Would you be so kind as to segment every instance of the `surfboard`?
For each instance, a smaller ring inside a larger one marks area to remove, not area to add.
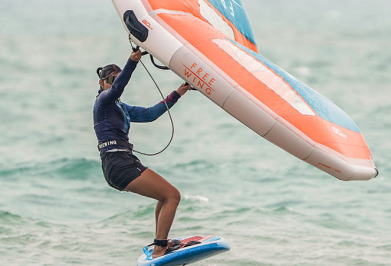
[[[245,10],[240,0],[112,0],[124,26],[134,42],[152,55],[220,107],[262,137],[307,163],[342,180],[367,180],[376,177],[378,173],[370,150],[361,131],[354,121],[340,108],[320,94],[259,53]]]
[[[190,237],[184,237],[175,239],[181,241],[183,247],[156,259],[152,259],[150,255],[153,251],[153,247],[148,247],[144,248],[144,254],[139,257],[137,261],[137,266],[160,266],[164,265],[167,266],[186,265],[217,255],[230,249],[229,245],[222,237],[214,236],[203,237],[199,236],[192,236]],[[189,244],[193,245],[187,246]]]

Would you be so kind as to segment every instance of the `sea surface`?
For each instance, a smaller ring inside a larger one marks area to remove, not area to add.
[[[342,182],[298,160],[255,134],[223,111],[201,94],[193,91],[184,96],[172,110],[175,126],[175,138],[169,149],[161,155],[154,157],[139,156],[143,162],[166,178],[182,192],[182,199],[171,233],[171,237],[198,234],[223,236],[232,244],[232,251],[197,264],[206,266],[241,265],[391,265],[391,15],[391,0],[272,0],[244,0],[261,53],[329,98],[351,115],[365,134],[381,174],[374,180],[363,182]],[[92,106],[98,89],[95,68],[110,63],[124,64],[131,50],[124,30],[111,2],[107,0],[40,0],[28,1],[0,0],[0,265],[134,265],[142,247],[153,240],[155,201],[137,195],[117,192],[106,184],[101,171],[92,122]],[[166,114],[155,123],[132,126],[131,140],[137,149],[147,152],[157,152],[168,142],[171,131],[170,122]],[[138,67],[121,100],[134,104],[148,106],[160,101],[156,88],[143,69]],[[175,74],[156,70],[144,59],[166,95],[182,82]]]

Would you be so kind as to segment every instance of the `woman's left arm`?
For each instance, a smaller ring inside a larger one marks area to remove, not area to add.
[[[135,106],[125,105],[130,118],[130,122],[152,122],[158,118],[167,111],[166,103],[169,109],[177,102],[179,98],[187,92],[191,86],[183,84],[178,89],[167,96],[164,100],[153,106],[148,108]]]

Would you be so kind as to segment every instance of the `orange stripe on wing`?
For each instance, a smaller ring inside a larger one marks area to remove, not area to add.
[[[153,10],[164,9],[175,11],[180,11],[189,13],[198,18],[208,23],[209,23],[201,14],[200,6],[198,0],[177,1],[167,0],[148,0],[149,4]],[[256,52],[258,52],[257,46],[247,39],[246,36],[241,33],[232,22],[227,19],[223,14],[207,1],[204,2],[219,15],[229,26],[234,32],[235,40],[243,45]]]

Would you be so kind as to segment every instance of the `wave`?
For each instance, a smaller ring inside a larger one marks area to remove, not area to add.
[[[209,171],[216,168],[216,165],[206,160],[201,160],[192,160],[188,162],[180,163],[175,164],[174,167],[183,170],[196,172],[203,171]]]
[[[206,196],[196,195],[188,195],[186,194],[184,195],[182,200],[187,201],[194,202],[192,201],[196,202],[200,202],[207,203],[209,202],[209,198],[205,197]]]
[[[52,226],[60,226],[59,224],[55,224],[51,223],[48,221],[40,219],[30,217],[26,216],[22,216],[8,211],[2,210],[0,210],[0,229],[6,229],[2,226],[4,226],[9,229],[20,231],[20,230],[19,226],[24,225],[29,225],[30,227],[33,226],[40,228],[49,228]]]
[[[0,209],[0,224],[11,224],[17,222],[23,222],[24,220],[24,218],[20,216],[7,211],[1,211]]]
[[[101,168],[100,161],[83,158],[61,158],[56,160],[43,162],[32,162],[10,167],[5,166],[1,167],[0,172],[0,179],[13,178],[31,176],[41,176],[39,177],[47,176],[53,178],[79,179],[83,180],[92,178],[96,178],[97,174],[101,174]]]

